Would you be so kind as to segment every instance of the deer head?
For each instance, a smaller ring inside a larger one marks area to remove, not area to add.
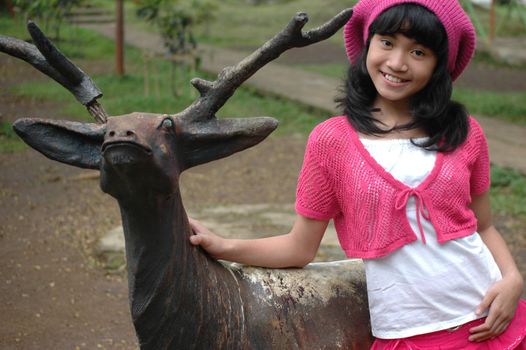
[[[215,114],[233,94],[238,87],[264,65],[276,58],[287,49],[309,45],[327,38],[335,33],[351,16],[352,10],[347,8],[324,25],[305,33],[301,31],[308,19],[306,14],[298,13],[282,31],[249,56],[234,66],[225,68],[213,82],[195,78],[191,82],[201,95],[192,104],[180,113],[170,114],[133,113],[109,118],[97,99],[103,95],[89,77],[71,62],[51,43],[34,23],[29,22],[28,30],[34,40],[35,46],[14,38],[0,36],[0,51],[26,61],[67,88],[88,110],[98,123],[83,123],[66,121],[35,119],[18,119],[14,124],[15,131],[28,144],[51,159],[79,167],[102,170],[101,185],[103,190],[117,197],[131,191],[137,191],[136,187],[132,188],[126,181],[140,180],[146,190],[168,193],[176,188],[179,174],[184,170],[203,163],[230,155],[259,143],[277,127],[277,121],[269,117],[218,119]]]

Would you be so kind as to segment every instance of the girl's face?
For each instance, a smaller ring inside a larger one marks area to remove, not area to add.
[[[384,35],[374,34],[371,40],[367,56],[366,63],[367,70],[378,93],[377,99],[377,103],[394,103],[408,107],[412,96],[424,88],[429,81],[437,64],[437,58],[434,52],[414,40],[399,33],[391,35]]]

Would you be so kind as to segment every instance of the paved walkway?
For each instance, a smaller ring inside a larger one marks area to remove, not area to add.
[[[337,93],[337,89],[340,85],[340,80],[278,64],[273,62],[264,67],[245,83],[263,92],[284,97],[297,102],[333,113],[337,113],[333,100]],[[519,126],[484,117],[477,117],[487,134],[492,162],[500,166],[517,169],[526,175],[526,127]],[[236,51],[203,45],[199,45],[203,52],[202,69],[213,74],[217,74],[225,67],[236,64],[244,58],[244,54]],[[155,53],[165,53],[160,36],[152,33],[141,31],[131,26],[126,26],[125,31],[126,35],[125,40],[129,45]],[[105,24],[80,24],[84,27],[98,32],[110,38],[114,39],[115,29],[113,22]]]

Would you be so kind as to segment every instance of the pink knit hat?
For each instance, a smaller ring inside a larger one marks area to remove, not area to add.
[[[457,0],[360,0],[354,7],[352,16],[345,26],[344,31],[344,36],[347,55],[351,63],[355,61],[364,47],[369,34],[369,28],[372,22],[385,10],[395,5],[406,3],[414,3],[423,6],[431,11],[436,15],[443,25],[447,33],[449,50],[448,57],[448,70],[453,81],[457,78],[467,65],[473,56],[476,44],[476,36],[474,28],[469,18],[460,5]]]

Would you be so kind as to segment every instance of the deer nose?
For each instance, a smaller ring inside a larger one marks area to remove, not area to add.
[[[108,137],[111,138],[130,138],[135,139],[136,137],[136,133],[132,130],[110,130],[108,133]]]

